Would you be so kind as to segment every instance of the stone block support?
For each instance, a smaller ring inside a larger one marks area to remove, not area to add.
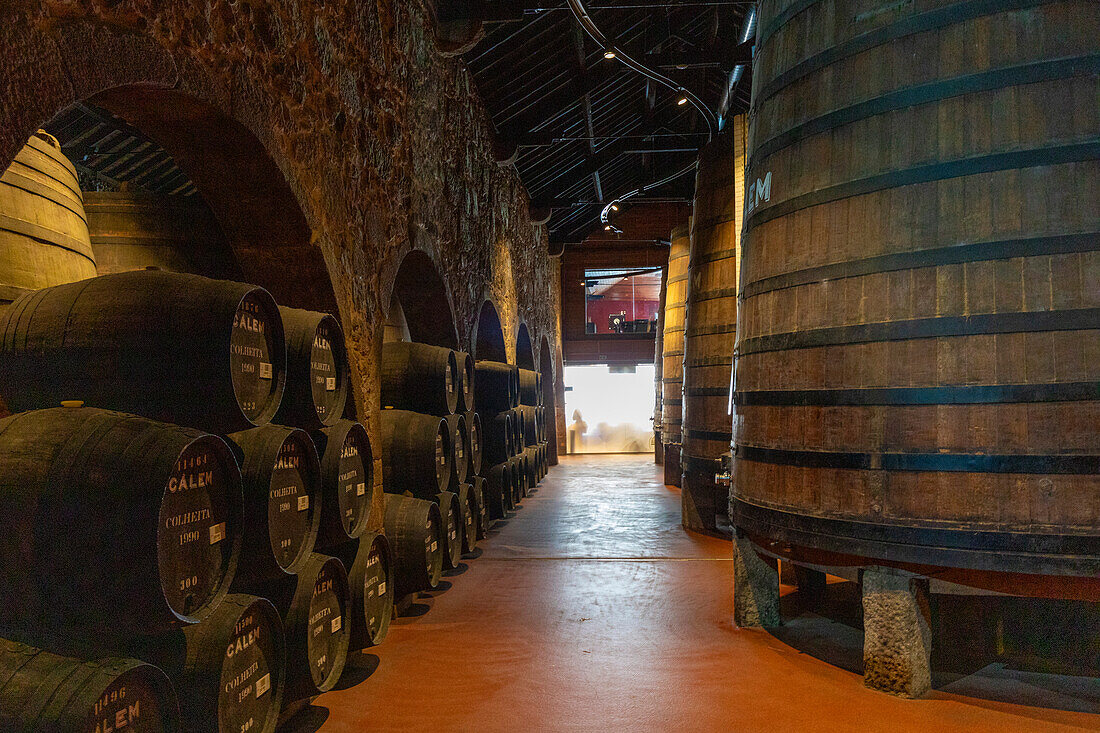
[[[768,562],[758,555],[751,540],[737,533],[733,542],[734,560],[734,607],[735,623],[740,627],[775,627],[781,625],[779,606],[779,575],[776,561]]]
[[[877,567],[864,570],[862,582],[862,596],[864,611],[864,682],[867,687],[903,697],[918,698],[931,689],[930,659],[931,645],[930,612],[928,581],[903,571]]]

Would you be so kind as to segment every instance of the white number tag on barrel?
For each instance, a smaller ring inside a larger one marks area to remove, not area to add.
[[[257,680],[256,685],[256,697],[259,697],[266,693],[270,689],[271,685],[270,672]]]
[[[336,391],[336,377],[327,377],[326,380],[326,391]]]
[[[260,362],[259,366],[260,368],[260,378],[265,379],[273,379],[273,368],[271,363],[264,362]]]
[[[298,511],[303,511],[309,509],[309,495],[299,496],[297,501]]]
[[[340,631],[342,624],[342,617],[338,616],[333,618],[331,622],[331,633],[335,634]]]
[[[212,526],[209,529],[210,543],[212,545],[224,540],[226,533],[226,524],[223,522]]]
[[[363,496],[366,492],[366,488],[365,483],[358,483],[356,487],[356,492],[357,496]]]

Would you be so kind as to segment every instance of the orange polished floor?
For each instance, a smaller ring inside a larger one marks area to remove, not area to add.
[[[482,554],[446,580],[441,589],[420,599],[408,616],[396,620],[385,643],[367,653],[354,655],[339,690],[323,695],[284,728],[295,733],[383,731],[859,731],[990,731],[994,732],[1100,730],[1100,716],[1074,710],[1100,710],[1094,679],[1021,677],[1003,669],[989,668],[913,702],[865,689],[858,671],[860,637],[856,630],[808,613],[796,613],[776,634],[732,626],[732,564],[730,543],[685,532],[679,525],[679,492],[663,485],[648,455],[564,458],[514,516],[496,527],[482,544]]]

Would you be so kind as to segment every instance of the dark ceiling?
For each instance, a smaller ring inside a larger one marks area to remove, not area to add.
[[[498,158],[512,158],[530,194],[533,212],[553,207],[549,225],[552,243],[579,242],[600,225],[600,213],[607,202],[689,165],[708,138],[708,124],[691,104],[677,105],[680,94],[603,55],[606,49],[596,44],[580,26],[565,0],[500,3],[501,7],[480,43],[464,55],[498,131]],[[738,41],[750,2],[671,0],[650,3],[637,0],[589,0],[583,4],[608,41],[696,94],[712,112],[717,112],[729,83],[731,71],[747,54]],[[695,182],[690,174],[646,194],[648,201],[690,200]],[[729,100],[730,112],[748,110],[751,82],[747,67]]]

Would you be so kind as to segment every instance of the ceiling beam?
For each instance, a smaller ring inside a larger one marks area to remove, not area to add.
[[[612,79],[625,71],[625,67],[616,63],[602,62],[587,68],[583,78],[575,74],[571,74],[567,82],[543,96],[521,113],[504,123],[498,130],[500,138],[514,142],[558,114],[564,109],[571,106]]]
[[[706,48],[648,53],[644,57],[647,65],[664,68],[683,68],[716,67],[729,71],[739,64],[751,64],[755,38],[740,44],[727,39],[720,39],[714,45]]]

